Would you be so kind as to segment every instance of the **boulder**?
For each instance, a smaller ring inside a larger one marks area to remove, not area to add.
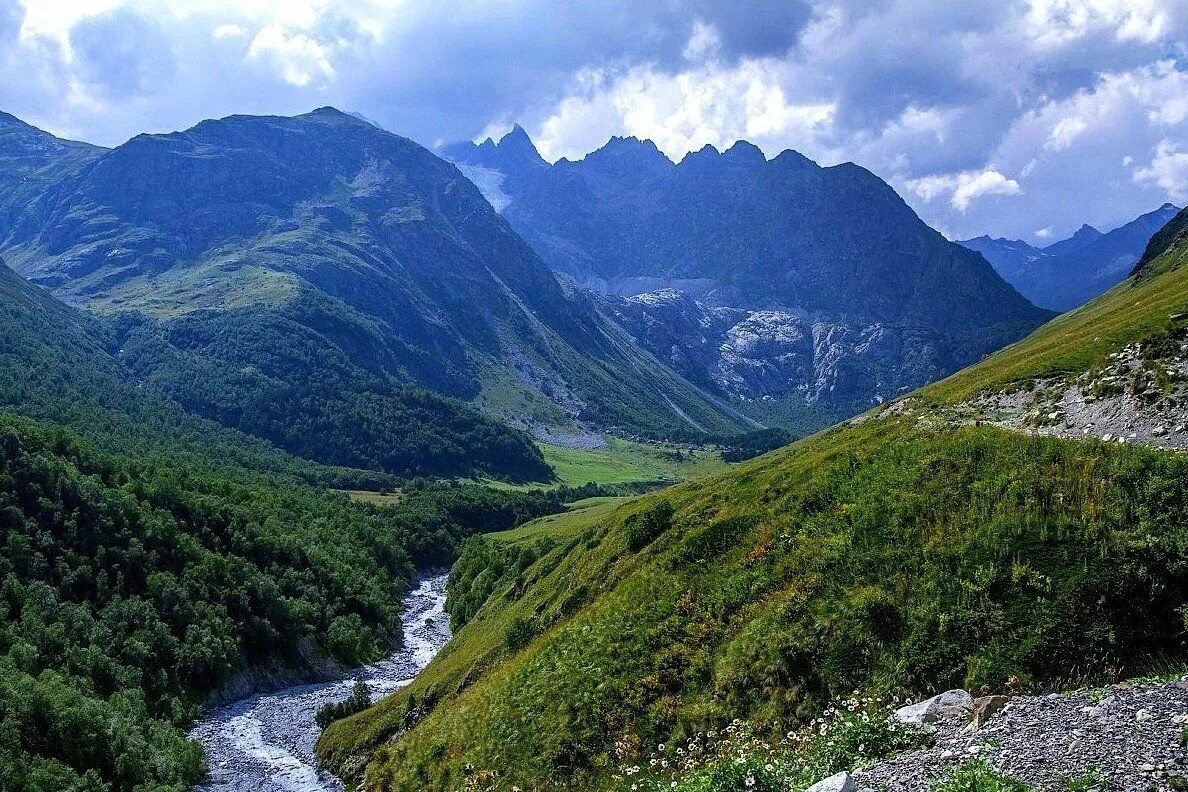
[[[1002,709],[1010,700],[1010,696],[998,695],[989,695],[976,698],[973,703],[973,729],[979,729],[996,712]]]
[[[968,717],[973,709],[973,697],[966,691],[960,689],[947,691],[931,698],[896,710],[895,718],[904,723],[919,725],[932,723],[942,718],[961,717]]]
[[[808,788],[805,792],[857,792],[857,783],[853,777],[847,772],[843,771],[820,781]]]

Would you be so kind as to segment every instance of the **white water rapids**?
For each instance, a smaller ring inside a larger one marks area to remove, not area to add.
[[[210,772],[196,792],[342,792],[342,784],[336,777],[315,767],[314,748],[319,732],[315,719],[318,707],[347,698],[356,679],[363,679],[375,700],[411,682],[449,639],[450,633],[444,610],[446,574],[424,578],[406,598],[403,617],[404,645],[387,659],[355,671],[346,678],[333,682],[297,686],[272,693],[252,696],[208,713],[188,735],[204,748]]]

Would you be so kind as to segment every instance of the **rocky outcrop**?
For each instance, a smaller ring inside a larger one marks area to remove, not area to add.
[[[987,423],[1038,435],[1147,445],[1168,450],[1188,450],[1188,324],[1183,316],[1169,317],[1170,328],[1142,342],[1131,344],[1109,356],[1107,363],[1078,376],[1057,376],[1034,379],[1020,385],[984,394],[953,408],[943,408],[938,416],[961,424]],[[910,414],[914,409],[910,399],[887,409]]]
[[[809,787],[805,792],[856,792],[858,785],[852,776],[847,772],[843,771],[820,781]]]
[[[840,323],[778,310],[750,310],[709,306],[678,290],[666,289],[625,298],[602,297],[602,305],[650,352],[694,382],[740,400],[793,399],[808,405],[860,408],[876,404],[944,375],[953,365],[938,337],[921,329],[905,329],[878,323]]]
[[[974,703],[971,694],[963,690],[957,689],[945,692],[923,701],[897,709],[894,718],[904,723],[915,725],[932,724],[942,719],[968,717],[972,712]]]

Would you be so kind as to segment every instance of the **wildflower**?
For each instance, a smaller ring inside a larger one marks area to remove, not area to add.
[[[748,775],[745,779],[744,783],[746,787],[752,787],[755,783],[755,779],[753,775]]]

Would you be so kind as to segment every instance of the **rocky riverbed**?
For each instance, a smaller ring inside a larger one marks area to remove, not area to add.
[[[446,574],[425,577],[406,599],[403,646],[384,661],[362,668],[338,681],[292,687],[274,693],[255,695],[212,711],[190,732],[190,737],[204,747],[210,772],[198,791],[203,792],[340,792],[343,787],[337,778],[317,768],[313,750],[319,733],[314,717],[320,706],[347,698],[356,679],[363,679],[375,699],[409,683],[431,660],[451,636],[444,610]]]

